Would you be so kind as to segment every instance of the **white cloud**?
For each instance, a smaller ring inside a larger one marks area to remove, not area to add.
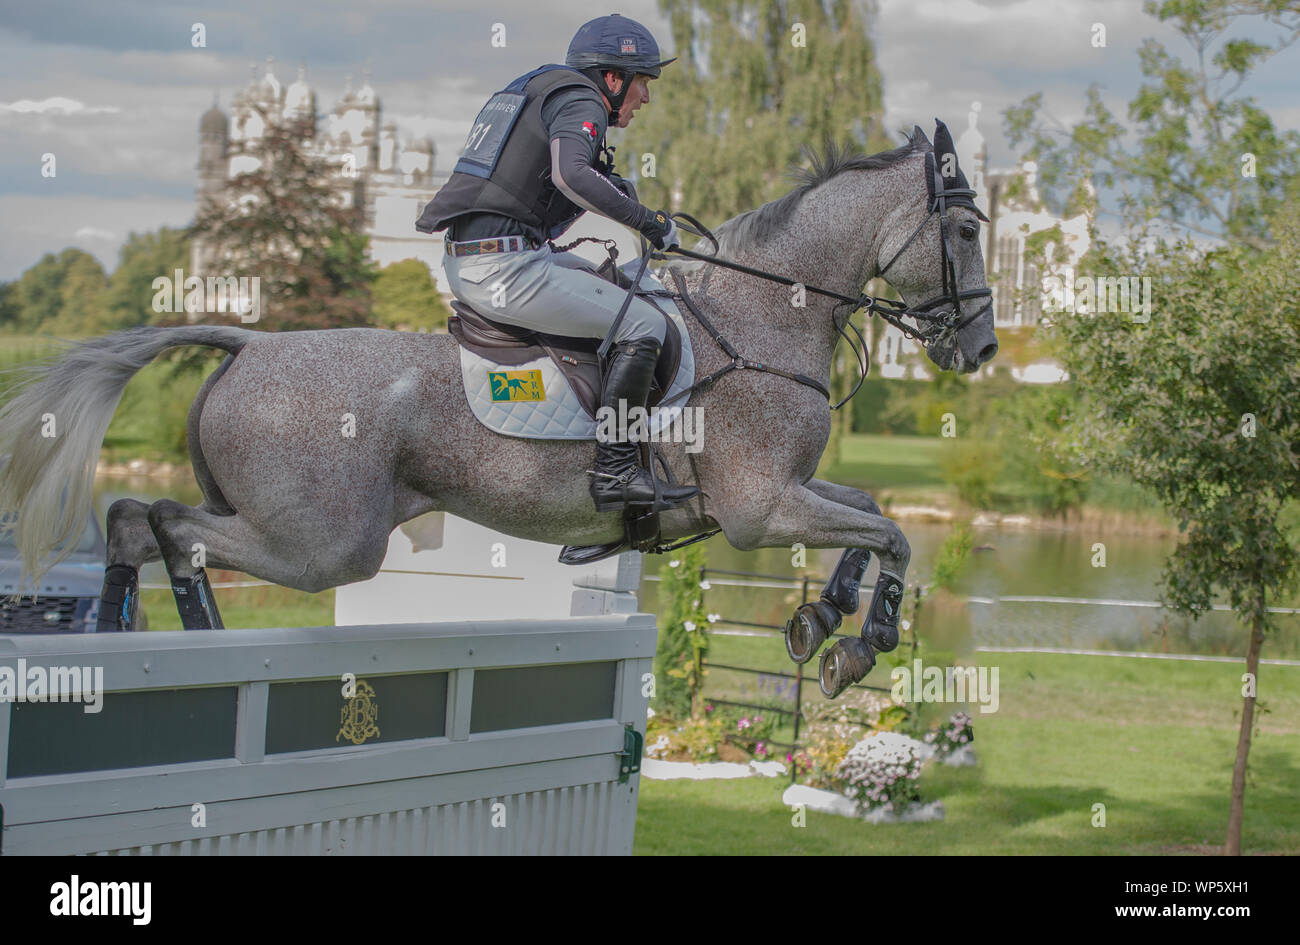
[[[41,101],[23,99],[7,104],[0,101],[0,113],[51,115],[102,114],[118,113],[120,109],[110,106],[88,106],[82,102],[64,97],[52,97]]]
[[[113,232],[89,226],[83,226],[74,233],[74,238],[79,239],[115,240],[119,238],[117,234]]]

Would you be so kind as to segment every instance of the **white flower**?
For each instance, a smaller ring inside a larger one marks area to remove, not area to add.
[[[648,757],[653,758],[668,749],[671,745],[669,738],[665,735],[660,735],[653,744],[647,745],[643,753]]]
[[[720,618],[720,614],[714,613],[710,613],[707,618],[709,623],[716,623]]]
[[[687,632],[693,632],[696,628],[696,624],[691,621],[684,621],[684,627]]]
[[[708,590],[712,587],[709,581],[705,580],[700,582],[699,585],[700,589],[704,590]]]
[[[668,563],[670,568],[675,568],[679,567],[681,563],[680,560],[673,560]]]
[[[652,707],[647,706],[647,719],[654,718],[656,714]]]

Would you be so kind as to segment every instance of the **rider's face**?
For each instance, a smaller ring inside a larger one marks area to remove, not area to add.
[[[650,93],[647,85],[654,78],[644,74],[638,74],[633,79],[619,112],[617,127],[622,128],[628,127],[637,109],[650,101]],[[622,86],[622,79],[608,74],[607,79],[613,92],[617,94]]]

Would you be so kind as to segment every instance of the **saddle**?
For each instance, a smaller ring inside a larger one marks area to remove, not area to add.
[[[482,397],[479,377],[483,372],[551,361],[573,394],[556,392],[556,403],[569,400],[572,417],[585,412],[594,426],[601,399],[603,367],[598,352],[603,339],[557,335],[495,321],[460,300],[452,300],[448,330],[475,364],[465,374],[467,396],[480,421],[490,428],[508,435],[530,435],[519,430],[537,430],[541,424],[530,426],[530,419],[504,430],[498,418],[478,412]],[[663,313],[667,331],[653,377],[646,408],[658,406],[669,391],[688,389],[694,378],[694,363],[689,338],[683,338],[684,324],[676,308],[666,311],[660,300],[671,295],[661,288],[636,293]],[[661,544],[658,510],[635,508],[624,511],[624,538],[605,545],[581,547],[565,546],[558,560],[570,565],[585,565],[631,548],[645,552],[671,550]],[[651,442],[640,443],[642,464],[653,472],[657,464],[664,474],[655,478],[672,486],[679,484],[658,449]],[[633,282],[610,261],[595,274],[626,290]],[[529,408],[536,405],[526,403],[507,406]],[[584,438],[561,434],[560,439]],[[549,383],[552,387],[558,383],[553,374]]]
[[[448,320],[448,329],[459,344],[475,354],[504,366],[522,365],[545,355],[552,360],[577,396],[584,410],[595,420],[602,388],[602,367],[597,352],[602,339],[558,335],[540,332],[491,320],[459,300],[451,300],[454,313]],[[658,405],[677,373],[682,353],[681,335],[673,321],[665,316],[667,332],[651,386],[647,407]],[[638,294],[654,305],[653,296]]]

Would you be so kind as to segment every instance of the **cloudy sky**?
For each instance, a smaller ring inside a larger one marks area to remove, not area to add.
[[[73,245],[94,253],[111,272],[126,233],[186,224],[193,217],[198,118],[218,94],[223,107],[248,82],[251,65],[272,56],[282,84],[292,82],[302,61],[322,112],[334,106],[351,72],[357,86],[367,66],[385,113],[407,135],[432,135],[441,168],[452,163],[471,119],[490,92],[539,63],[560,60],[575,27],[605,10],[576,0],[461,0],[347,0],[41,0],[0,7],[0,279],[13,279],[45,254]],[[981,124],[994,166],[1014,163],[1015,156],[1001,137],[1001,110],[1041,89],[1053,114],[1066,121],[1079,117],[1085,88],[1095,81],[1119,113],[1139,83],[1136,50],[1144,37],[1155,36],[1182,53],[1182,40],[1142,13],[1140,0],[878,0],[872,22],[884,78],[887,121],[892,128],[944,118],[958,134],[975,99],[983,105]],[[1248,88],[1284,128],[1300,129],[1300,50],[1292,49],[1261,71]],[[654,0],[623,0],[617,10],[649,26],[667,46],[669,32]],[[207,48],[192,48],[191,29],[196,22],[205,25]],[[1092,23],[1105,24],[1107,47],[1092,47]],[[56,155],[57,177],[42,177],[42,155]],[[490,44],[495,22],[506,25],[504,49]]]

